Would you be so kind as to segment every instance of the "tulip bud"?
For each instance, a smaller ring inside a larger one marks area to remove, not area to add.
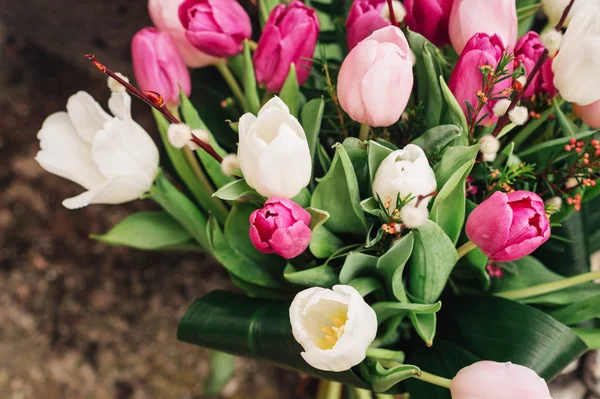
[[[178,9],[179,18],[185,30],[185,36],[192,45],[207,54],[217,57],[228,57],[233,56],[241,52],[243,48],[243,41],[250,38],[252,31],[250,18],[241,5],[236,0],[184,0]]]
[[[499,363],[488,361],[480,361],[459,371],[452,381],[450,387],[452,399],[505,399],[509,398],[536,399],[552,399],[546,383],[536,372],[526,367],[510,363]]]
[[[466,225],[466,235],[491,259],[498,262],[507,262],[519,259],[531,253],[550,238],[550,227],[548,218],[545,212],[544,202],[537,194],[526,191],[518,191],[506,194],[498,191],[475,208],[468,218]]]
[[[449,20],[453,2],[455,0],[405,0],[404,4],[407,12],[406,19],[407,26],[412,30],[421,34],[430,41],[437,46],[442,46],[450,43],[449,34]]]
[[[584,106],[600,100],[600,57],[596,56],[600,53],[600,23],[600,1],[586,1],[581,3],[574,13],[571,23],[562,41],[558,55],[553,60],[552,69],[555,75],[554,84],[565,100]]]
[[[287,259],[290,259],[298,256],[304,252],[310,243],[312,232],[310,228],[311,215],[299,205],[287,198],[271,197],[265,204],[263,208],[253,212],[250,217],[250,239],[256,249],[263,253],[268,254],[275,253]]]
[[[386,202],[390,202],[389,212],[392,213],[397,207],[397,199],[398,195],[403,199],[414,197],[408,204],[415,206],[418,200],[418,196],[425,196],[430,194],[436,190],[437,186],[435,175],[429,164],[427,157],[423,151],[419,146],[413,144],[409,144],[401,150],[394,151],[385,158],[377,170],[373,184],[373,191],[374,197]],[[428,197],[421,200],[419,204],[419,208],[426,208],[430,198]]]
[[[364,300],[355,288],[345,285],[335,285],[332,290],[316,287],[307,289],[297,294],[290,307],[289,315],[294,337],[304,350],[301,354],[305,361],[313,367],[320,370],[337,372],[346,371],[362,362],[366,357],[366,351],[375,338],[378,326],[375,312]]]
[[[240,118],[238,128],[239,136],[238,155],[241,169],[247,183],[263,196],[293,198],[305,187],[309,184],[312,171],[312,160],[304,130],[296,118],[290,114],[289,109],[281,99],[274,97],[265,104],[259,112],[257,117],[248,112]]]
[[[341,107],[356,121],[374,126],[389,126],[397,122],[400,118],[407,105],[413,85],[412,58],[407,40],[400,29],[391,25],[378,30],[358,44],[350,53],[343,62],[338,77],[338,95]]]
[[[219,59],[206,54],[199,50],[190,43],[185,36],[185,30],[179,18],[178,11],[179,7],[183,0],[149,0],[148,5],[149,13],[155,27],[161,31],[169,34],[174,41],[188,66],[193,68],[197,68],[215,64]]]
[[[526,75],[530,74],[545,50],[539,35],[535,31],[530,31],[521,38],[516,45],[514,53],[516,61],[521,63],[525,69]],[[556,95],[557,91],[553,83],[554,75],[552,71],[552,59],[548,59],[542,66],[542,69],[536,74],[524,95],[525,98],[529,98],[535,94],[547,93],[552,97]]]
[[[573,104],[573,109],[577,116],[587,125],[591,128],[596,129],[600,129],[600,100],[585,106],[581,106],[577,104]]]
[[[360,42],[377,30],[390,25],[390,22],[385,20],[382,16],[383,10],[388,7],[386,0],[355,0],[352,4],[346,22],[346,36],[348,48],[350,51]]]
[[[315,11],[299,1],[294,1],[288,6],[281,4],[274,8],[269,17],[264,28],[254,55],[254,65],[258,83],[265,84],[268,91],[273,92],[280,91],[288,75],[292,63],[296,64],[297,77],[300,85],[304,84],[308,77],[312,66],[312,61],[319,31],[319,22]]]
[[[484,33],[478,33],[470,39],[465,47],[452,74],[448,85],[466,115],[468,115],[469,110],[465,102],[469,102],[474,109],[477,109],[479,102],[479,98],[476,93],[481,90],[484,78],[478,67],[488,65],[495,68],[505,52],[505,48],[501,38],[496,35],[490,36]],[[490,114],[479,123],[488,126],[496,122],[497,120],[496,112],[493,111],[497,101],[488,101],[483,107],[480,116]],[[497,93],[511,87],[511,79],[505,79],[494,86],[493,92]],[[513,64],[509,63],[507,67],[510,74],[513,70]]]
[[[460,54],[468,42],[476,34],[481,33],[485,33],[491,36],[498,35],[507,46],[514,47],[517,41],[518,29],[518,23],[515,0],[496,0],[492,1],[472,0],[454,0],[450,16],[449,25],[449,31],[450,39],[455,50]]]
[[[179,105],[180,89],[189,97],[191,90],[191,77],[183,59],[173,41],[169,35],[154,28],[144,28],[134,36],[131,46],[133,66],[135,77],[141,89],[160,93],[168,105]]]

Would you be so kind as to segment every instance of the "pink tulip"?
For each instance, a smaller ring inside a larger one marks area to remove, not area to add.
[[[478,246],[491,260],[499,262],[507,262],[519,259],[531,253],[550,238],[550,227],[548,218],[545,212],[545,205],[541,198],[535,193],[526,191],[518,191],[506,194],[498,191],[475,208],[468,218],[466,225],[466,233],[470,240]]]
[[[546,382],[538,376],[536,372],[526,367],[510,363],[500,363],[489,361],[480,361],[459,371],[452,381],[450,388],[452,399],[506,399],[510,398],[519,399],[552,399]]]
[[[154,28],[144,28],[134,36],[131,46],[133,66],[135,77],[141,89],[155,91],[162,95],[166,103],[170,105],[175,105],[179,104],[180,87],[188,97],[191,92],[191,78],[183,58],[169,34],[161,32]]]
[[[476,93],[481,90],[483,81],[483,75],[479,68],[480,66],[489,65],[495,68],[505,51],[502,40],[499,36],[495,35],[491,37],[484,33],[478,33],[466,45],[452,74],[449,83],[449,87],[464,111],[465,115],[468,115],[469,110],[465,102],[469,102],[474,109],[478,107],[479,99]],[[479,125],[490,125],[496,122],[497,120],[493,113],[493,107],[496,101],[489,101],[483,108],[478,117],[481,118],[486,114],[490,115],[481,121]],[[494,86],[493,92],[497,93],[503,90],[511,87],[511,79],[507,79]],[[511,62],[508,67],[511,74],[513,66]]]
[[[192,45],[207,54],[217,57],[229,57],[241,53],[243,41],[250,38],[252,31],[250,18],[241,5],[236,0],[184,0],[179,7],[179,18],[185,30],[185,36]]]
[[[357,44],[377,30],[390,25],[390,22],[383,19],[382,14],[383,7],[388,7],[386,0],[355,0],[352,5],[346,21],[346,36],[348,48],[351,51]]]
[[[597,129],[600,128],[600,100],[589,105],[583,106],[577,104],[573,104],[573,109],[579,118],[581,118],[583,122],[593,129]]]
[[[517,41],[518,29],[518,23],[515,0],[454,0],[449,23],[449,34],[451,42],[455,50],[460,54],[465,46],[472,36],[478,33],[486,33],[490,35],[496,34],[502,38],[503,43],[509,46],[514,47]]]
[[[372,126],[389,126],[397,122],[405,109],[409,99],[413,85],[412,56],[405,36],[399,28],[392,26],[388,26],[376,31],[357,45],[344,60],[339,73],[337,87],[340,104],[352,119],[361,123],[367,123]]]
[[[206,54],[191,45],[185,36],[185,30],[178,16],[178,9],[183,0],[149,0],[148,5],[150,16],[156,28],[163,32],[169,33],[183,56],[186,63],[189,67],[197,68],[215,64],[219,59]]]
[[[293,258],[299,255],[306,250],[311,240],[312,232],[309,226],[311,221],[311,215],[299,205],[289,199],[280,197],[271,197],[265,204],[263,208],[253,212],[250,217],[250,238],[256,249],[265,254],[275,253],[287,259]]]
[[[450,14],[454,0],[405,0],[404,3],[407,13],[405,20],[408,27],[412,30],[421,34],[430,41],[437,46],[442,46],[450,43],[449,34],[449,22]]]
[[[515,68],[522,63],[525,69],[527,75],[531,72],[544,51],[544,47],[537,32],[530,31],[519,40],[515,48]],[[553,83],[554,75],[552,71],[552,59],[548,59],[544,64],[539,72],[535,75],[534,79],[524,94],[525,98],[529,98],[535,94],[547,93],[552,97],[556,96],[557,91]]]
[[[288,6],[282,4],[275,7],[268,18],[254,55],[254,63],[257,80],[260,84],[266,84],[267,91],[274,92],[280,92],[290,70],[290,64],[295,63],[299,85],[304,84],[308,77],[312,66],[312,59],[319,32],[319,22],[315,11],[299,1],[294,1]]]

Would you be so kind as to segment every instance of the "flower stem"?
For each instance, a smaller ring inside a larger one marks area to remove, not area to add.
[[[369,132],[370,128],[369,124],[364,123],[360,125],[359,139],[362,141],[367,141],[369,137]]]
[[[372,399],[372,395],[370,391],[362,389],[357,388],[353,388],[352,390],[354,395],[352,397],[355,399]]]
[[[342,390],[343,386],[342,383],[332,381],[328,381],[327,387],[325,395],[322,399],[339,399],[341,398]]]
[[[244,112],[248,112],[248,105],[243,92],[237,81],[234,76],[225,62],[218,62],[215,66],[220,73],[227,84],[240,105]]]
[[[471,251],[476,248],[477,248],[477,245],[471,241],[469,241],[458,248],[457,252],[458,254],[458,259],[460,259],[466,255]]]
[[[517,300],[533,297],[550,293],[583,284],[600,278],[600,271],[591,272],[568,278],[557,281],[534,286],[522,289],[500,292],[495,294],[495,295],[506,299]]]
[[[421,372],[421,373],[414,376],[414,378],[417,378],[425,382],[427,382],[434,385],[450,389],[451,380],[432,374],[422,371]]]
[[[251,40],[248,40],[248,44],[250,49],[253,51],[255,51],[256,50],[258,45],[257,44],[257,43]]]

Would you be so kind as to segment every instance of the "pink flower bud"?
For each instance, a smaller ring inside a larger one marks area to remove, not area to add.
[[[341,107],[356,121],[374,126],[390,126],[398,121],[406,107],[413,87],[413,75],[412,58],[408,42],[400,29],[392,26],[387,26],[376,31],[357,45],[349,54],[343,62],[338,77],[338,95]]]
[[[172,38],[183,56],[186,63],[189,67],[196,68],[214,64],[219,61],[219,59],[206,54],[191,45],[185,36],[185,30],[179,18],[178,11],[179,7],[183,0],[149,0],[148,5],[149,13],[155,27],[161,31],[169,34]]]
[[[154,28],[144,28],[135,35],[131,45],[133,66],[135,77],[141,89],[155,91],[162,95],[166,103],[170,105],[179,104],[180,87],[187,96],[191,94],[191,78],[183,58],[169,34],[161,32]]]
[[[295,63],[299,85],[303,85],[310,73],[313,55],[315,48],[319,31],[319,22],[315,11],[298,1],[294,1],[288,6],[282,4],[275,7],[268,18],[254,55],[254,63],[257,80],[260,84],[266,84],[267,91],[279,93],[289,72],[291,63]]]
[[[489,35],[497,35],[501,37],[503,42],[508,46],[514,47],[517,41],[518,29],[518,23],[515,0],[495,0],[491,1],[473,0],[454,0],[449,22],[449,31],[450,39],[455,50],[460,54],[465,46],[472,36],[478,33],[486,33]]]
[[[250,238],[254,246],[261,252],[266,254],[275,253],[287,259],[293,258],[299,255],[306,250],[311,240],[312,232],[309,226],[311,221],[311,215],[299,205],[287,198],[271,197],[265,204],[263,208],[253,212],[250,217]]]
[[[534,399],[551,399],[550,393],[546,383],[536,372],[526,367],[510,363],[500,363],[489,361],[480,361],[459,371],[452,381],[450,388],[452,399],[505,399],[509,398]]]
[[[241,53],[243,40],[250,38],[252,31],[250,18],[241,5],[236,0],[184,0],[179,9],[179,18],[185,30],[185,35],[189,42],[204,53],[217,57],[229,57]]]
[[[450,42],[448,30],[449,30],[449,22],[450,14],[454,0],[405,0],[404,4],[406,8],[407,14],[405,20],[410,29],[421,34],[437,46],[443,46]]]
[[[548,218],[545,212],[545,205],[541,198],[535,193],[526,191],[517,191],[512,193],[495,192],[493,195],[476,207],[469,217],[466,224],[466,234],[491,260],[499,262],[507,262],[519,259],[531,253],[550,238],[550,226]]]
[[[514,64],[522,63],[525,69],[527,75],[529,75],[544,51],[544,47],[541,41],[539,34],[533,31],[530,31],[519,39],[514,51],[517,62]],[[556,95],[557,91],[553,83],[554,75],[552,71],[552,59],[548,59],[544,64],[539,72],[535,75],[534,79],[524,94],[524,98],[528,98],[535,94],[547,93],[552,97]]]
[[[346,21],[346,37],[349,50],[352,50],[357,44],[377,30],[386,26],[390,25],[390,22],[383,19],[382,14],[383,7],[388,7],[386,0],[355,0],[352,5]]]
[[[600,128],[600,100],[589,105],[583,106],[573,103],[573,109],[579,118],[581,118],[583,122],[593,129],[597,129]]]
[[[484,33],[478,33],[469,40],[462,53],[449,81],[449,87],[467,116],[469,111],[465,101],[469,102],[475,110],[480,102],[476,92],[481,91],[484,78],[482,73],[479,67],[488,65],[495,69],[505,50],[505,48],[501,38],[497,35],[489,36]],[[481,118],[486,114],[490,115],[480,122],[480,125],[490,125],[496,122],[498,118],[494,115],[493,108],[497,101],[487,101],[478,117]],[[506,79],[494,86],[493,93],[497,93],[503,90],[511,87],[511,79]],[[509,73],[513,73],[513,63],[508,64]]]

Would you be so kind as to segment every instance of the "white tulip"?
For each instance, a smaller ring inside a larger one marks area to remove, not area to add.
[[[386,202],[388,198],[391,199],[390,214],[397,207],[396,201],[399,193],[401,200],[410,196],[415,197],[409,203],[416,206],[417,197],[421,195],[424,196],[433,193],[436,189],[437,185],[435,175],[429,164],[427,157],[423,151],[418,145],[410,144],[403,148],[405,149],[395,151],[388,155],[380,165],[376,173],[373,183],[373,192],[376,199]],[[429,197],[424,199],[420,202],[419,207],[426,208],[429,201]]]
[[[63,204],[66,208],[73,209],[84,207],[90,204],[117,204],[137,199],[148,191],[153,182],[158,169],[159,159],[158,149],[146,131],[133,120],[130,113],[131,98],[125,93],[113,93],[109,101],[109,107],[114,117],[105,112],[97,102],[86,92],[79,92],[68,99],[67,112],[58,112],[47,118],[38,134],[41,149],[36,156],[37,162],[47,171],[72,181],[84,187],[87,191],[75,197],[64,200]]]
[[[309,184],[312,171],[312,161],[305,132],[296,118],[292,115],[284,102],[275,96],[263,106],[256,117],[249,112],[242,116],[238,126],[239,138],[238,155],[241,169],[246,182],[259,193],[268,198],[276,196],[280,197],[293,198],[305,187]]]
[[[289,312],[294,338],[305,350],[300,354],[308,364],[317,369],[336,372],[345,371],[362,362],[366,356],[366,350],[376,337],[378,323],[375,312],[364,300],[357,290],[350,286],[344,285],[335,285],[332,290],[316,287],[307,289],[297,294],[292,303]]]
[[[575,12],[566,33],[563,38],[558,54],[553,61],[552,68],[555,75],[554,84],[565,100],[584,106],[600,100],[600,51],[600,1],[594,0],[581,1]]]

